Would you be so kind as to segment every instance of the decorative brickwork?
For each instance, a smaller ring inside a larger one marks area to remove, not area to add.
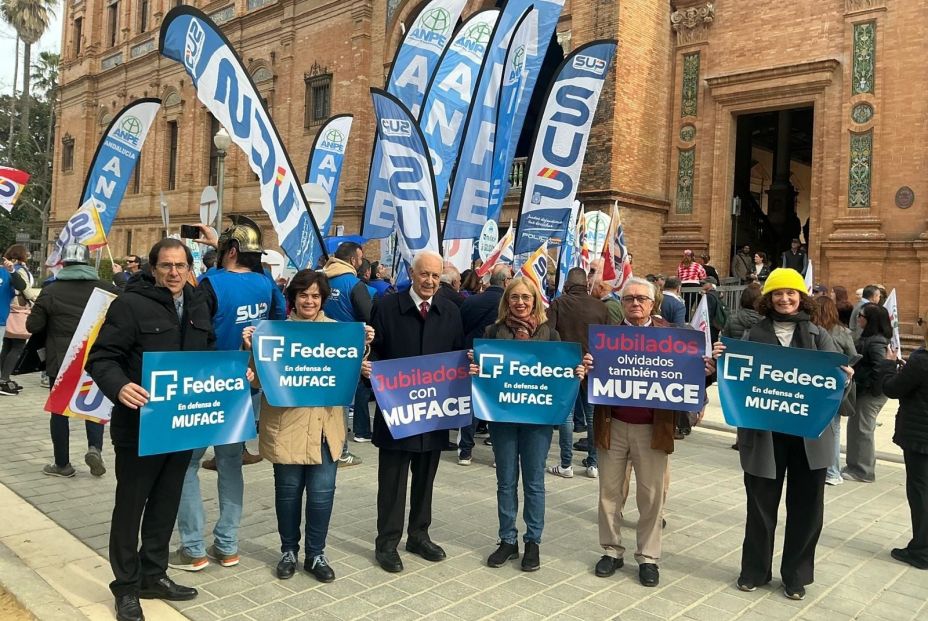
[[[695,164],[695,148],[679,150],[678,166],[676,200],[676,213],[681,214],[691,214],[693,211],[693,203]]]
[[[698,52],[684,55],[683,60],[683,77],[681,102],[681,117],[697,116],[698,86],[700,59],[700,55]]]
[[[871,179],[873,134],[871,130],[863,133],[852,133],[850,137],[850,158],[848,204],[848,208],[869,208],[871,201]]]
[[[874,92],[875,78],[875,62],[876,28],[875,22],[871,21],[854,25],[853,46],[852,89],[852,95]]]

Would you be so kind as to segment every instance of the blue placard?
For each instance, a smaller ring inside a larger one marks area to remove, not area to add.
[[[376,400],[389,430],[395,440],[431,431],[460,428],[471,424],[471,385],[467,353],[463,351],[372,362],[371,382]]]
[[[848,376],[839,367],[848,363],[848,357],[843,354],[769,345],[733,339],[721,338],[727,350],[718,361],[718,380],[720,400],[726,422],[733,426],[777,432],[811,438],[818,438],[833,419],[843,398]]]
[[[705,364],[703,358],[705,339],[703,333],[693,329],[592,325],[589,329],[589,348],[594,360],[587,386],[589,402],[603,405],[670,409],[684,411],[699,411],[703,408],[705,385]]]
[[[252,345],[255,364],[267,402],[274,407],[345,406],[353,403],[364,352],[364,324],[355,322],[261,321],[252,336]]]
[[[477,339],[474,342],[474,360],[478,367],[478,374],[472,378],[472,391],[475,416],[480,419],[495,422],[559,425],[565,421],[569,411],[573,408],[579,389],[579,381],[574,372],[581,361],[581,349],[578,343]]]
[[[149,392],[149,401],[141,408],[139,434],[139,456],[153,455],[245,441],[257,437],[249,385],[245,377],[249,358],[248,352],[222,351],[205,352],[147,352],[143,354],[143,387]]]

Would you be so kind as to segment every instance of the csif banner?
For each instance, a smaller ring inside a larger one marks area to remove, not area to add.
[[[266,320],[259,323],[252,337],[252,351],[255,367],[267,402],[274,407],[347,406],[353,403],[365,349],[364,344],[365,337],[363,324],[354,322],[270,321]]]
[[[305,182],[317,184],[328,193],[330,208],[325,222],[317,222],[320,231],[325,237],[330,229],[336,205],[336,201],[340,178],[353,119],[351,114],[340,114],[332,117],[322,126],[317,135],[310,152]]]
[[[149,394],[149,400],[141,409],[139,417],[139,457],[242,442],[257,437],[249,384],[245,378],[250,354],[243,351],[207,351],[203,352],[144,352],[142,363],[142,384]]]
[[[561,240],[565,237],[572,204],[577,191],[591,127],[601,92],[615,54],[617,43],[613,40],[600,40],[585,44],[566,57],[558,69],[552,82],[537,126],[532,149],[526,168],[515,249],[516,255],[533,251],[545,240],[552,239]]]
[[[705,363],[703,359],[703,335],[695,330],[676,328],[591,325],[589,329],[589,348],[594,360],[587,383],[587,395],[590,403],[617,406],[656,408],[696,412],[701,410],[705,401]]]
[[[484,66],[483,61],[500,13],[496,8],[476,12],[461,27],[441,58],[428,89],[419,119],[432,160],[435,178],[436,193],[439,205],[444,202],[455,163],[458,156],[466,119]]]
[[[85,206],[97,210],[104,236],[108,233],[116,217],[149,130],[162,102],[156,98],[142,98],[131,103],[117,113],[102,136],[90,165],[77,211],[66,223],[48,256],[46,266],[53,267],[59,265],[61,252],[68,243],[79,243],[95,233],[95,219]]]
[[[557,426],[563,423],[574,406],[580,383],[574,372],[581,361],[581,349],[578,343],[484,339],[474,339],[474,359],[479,371],[472,379],[474,417],[492,422],[539,424]]]
[[[441,253],[438,210],[432,165],[421,129],[405,105],[394,96],[380,89],[371,88],[376,122],[375,157],[371,165],[366,203],[365,215],[361,235],[367,239],[388,237],[395,228],[398,233],[398,246],[404,259],[410,263],[414,254],[426,249]]]
[[[162,55],[181,64],[192,79],[198,98],[229,133],[234,143],[246,153],[251,170],[259,177],[261,206],[268,215],[278,237],[279,245],[297,268],[316,265],[317,259],[326,253],[322,237],[309,209],[296,170],[291,162],[276,128],[250,76],[228,40],[207,15],[193,7],[182,5],[170,10],[161,25],[159,47]]]
[[[459,429],[471,424],[471,382],[467,352],[458,351],[446,353],[372,362],[371,383],[376,400],[384,420],[394,440],[437,430]]]
[[[726,422],[732,426],[776,432],[817,439],[831,423],[842,402],[848,379],[841,366],[848,364],[848,357],[843,354],[764,344],[722,337],[726,350],[718,361],[718,386],[721,405]]]

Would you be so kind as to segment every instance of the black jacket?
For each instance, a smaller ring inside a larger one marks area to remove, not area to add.
[[[444,298],[452,302],[460,308],[466,298],[459,292],[454,289],[452,285],[441,281],[436,295]]]
[[[504,290],[502,286],[490,286],[482,293],[466,298],[460,309],[464,333],[464,347],[468,349],[472,348],[474,339],[483,337],[486,327],[497,321],[499,306]]]
[[[880,361],[878,381],[883,392],[887,397],[899,400],[899,409],[896,418],[893,442],[906,451],[928,454],[928,351],[923,347],[913,351],[904,367],[898,368],[895,361],[887,360]]]
[[[721,332],[721,336],[737,339],[741,339],[744,333],[761,320],[762,316],[753,309],[740,308],[730,315],[726,324]]]
[[[862,357],[854,367],[854,380],[857,387],[858,394],[871,394],[875,396],[879,394],[879,389],[877,385],[877,368],[885,358],[886,350],[889,344],[889,340],[880,334],[867,337],[861,337],[855,344],[857,351]]]
[[[62,268],[56,280],[44,287],[35,302],[26,323],[27,330],[40,339],[43,332],[46,351],[46,369],[52,381],[56,378],[75,331],[94,288],[98,288],[115,294],[118,290],[112,284],[98,279],[94,269],[85,265],[74,265]]]
[[[547,311],[548,322],[556,331],[562,340],[570,342],[580,343],[583,353],[589,352],[589,325],[603,325],[609,323],[609,314],[605,303],[589,294],[585,284],[572,284],[565,287],[564,294],[552,300]]]
[[[463,334],[460,313],[455,304],[437,295],[433,296],[428,316],[423,320],[408,291],[384,296],[375,307],[371,319],[371,324],[375,331],[375,338],[371,345],[371,360],[385,360],[463,350]],[[382,449],[424,452],[444,449],[449,441],[447,430],[429,432],[398,440],[393,440],[379,407],[375,409],[372,437],[373,444]]]
[[[131,382],[142,385],[142,353],[147,352],[180,351],[206,351],[215,349],[215,337],[208,308],[202,293],[188,284],[184,289],[184,312],[182,321],[178,320],[172,296],[166,288],[156,287],[152,278],[146,275],[130,280],[124,293],[112,303],[98,337],[89,355],[86,369],[106,397],[114,403],[111,425],[111,435],[114,446],[138,447],[139,411],[128,408],[119,402],[118,395],[123,386]]]

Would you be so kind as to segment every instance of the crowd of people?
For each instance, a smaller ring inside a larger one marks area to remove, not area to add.
[[[738,588],[749,592],[771,581],[776,516],[785,483],[787,520],[780,573],[785,596],[801,600],[813,578],[815,550],[823,525],[825,485],[876,480],[874,435],[878,414],[888,398],[901,400],[894,441],[904,449],[913,540],[891,556],[921,569],[928,568],[928,385],[924,347],[911,354],[908,364],[889,344],[892,335],[882,286],[865,286],[852,306],[844,288],[817,286],[810,296],[801,273],[809,264],[797,243],[780,258],[787,266],[771,269],[764,254],[740,247],[731,270],[743,288],[738,309],[726,309],[716,290],[720,279],[707,254],[685,253],[676,277],[630,278],[619,287],[602,279],[602,261],[568,271],[564,289],[546,308],[542,292],[504,264],[493,268],[484,281],[472,269],[462,273],[431,251],[419,252],[411,262],[409,286],[398,291],[381,265],[368,263],[358,243],[342,242],[319,270],[300,270],[286,283],[275,282],[260,263],[263,246],[258,225],[240,216],[218,238],[204,226],[201,242],[215,247],[204,274],[194,274],[191,250],[180,240],[162,239],[145,258],[131,254],[110,283],[100,280],[84,246],[68,245],[62,255],[63,267],[31,302],[25,294],[34,284],[20,266],[28,259],[15,246],[6,252],[0,288],[30,307],[24,329],[47,350],[46,370],[52,386],[88,298],[95,287],[116,293],[85,368],[114,406],[110,425],[117,484],[110,536],[111,587],[120,621],[144,619],[139,599],[192,600],[198,591],[173,582],[166,568],[198,572],[213,562],[229,568],[240,562],[238,532],[243,513],[243,466],[267,459],[272,465],[281,557],[274,571],[284,581],[296,573],[305,528],[304,570],[323,583],[337,577],[325,551],[339,468],[361,464],[348,442],[372,442],[378,448],[375,560],[388,573],[405,569],[398,548],[405,535],[405,551],[436,563],[447,556],[430,535],[434,484],[443,451],[457,450],[457,465],[471,467],[477,436],[492,448],[497,481],[498,545],[485,561],[493,569],[519,557],[524,572],[540,569],[546,477],[574,477],[574,451],[587,453],[580,463],[586,476],[599,481],[598,540],[602,555],[592,568],[597,577],[610,577],[625,563],[620,521],[633,473],[639,514],[634,554],[642,586],[659,585],[664,508],[670,485],[670,454],[702,416],[670,409],[592,406],[583,383],[592,363],[587,340],[589,326],[603,324],[649,327],[687,327],[688,307],[680,287],[697,283],[712,309],[714,353],[704,359],[707,385],[715,381],[716,359],[725,354],[718,335],[785,347],[845,353],[849,359],[844,400],[829,429],[816,439],[749,429],[737,430],[748,507]],[[142,354],[149,351],[251,350],[255,322],[265,319],[319,322],[360,322],[367,326],[364,357],[352,407],[272,407],[264,397],[253,366],[247,370],[258,427],[258,454],[252,455],[242,443],[213,447],[213,458],[204,462],[206,448],[139,457],[139,410],[150,398],[142,382]],[[575,403],[558,427],[558,463],[546,464],[554,429],[549,425],[473,421],[452,444],[447,429],[394,439],[376,405],[371,413],[370,362],[471,349],[477,338],[579,342],[584,357],[574,373],[581,385]],[[68,417],[50,416],[55,461],[43,470],[49,476],[74,477],[68,453]],[[201,466],[217,470],[219,515],[208,546],[198,471]],[[94,476],[104,475],[103,425],[86,421],[88,450],[84,458]],[[4,356],[19,357],[19,350],[4,337],[0,361],[0,393],[17,394]],[[517,523],[520,478],[525,529],[520,547]],[[847,417],[847,453],[841,465],[840,418]],[[176,524],[181,546],[168,549]]]

